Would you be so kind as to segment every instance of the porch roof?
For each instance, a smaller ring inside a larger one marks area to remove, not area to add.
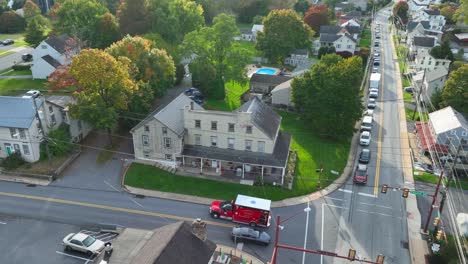
[[[285,168],[288,156],[291,139],[291,135],[281,132],[279,132],[274,149],[273,154],[260,153],[256,152],[236,150],[218,148],[202,146],[185,145],[182,155],[187,156],[232,162],[245,163],[255,165],[260,165]]]

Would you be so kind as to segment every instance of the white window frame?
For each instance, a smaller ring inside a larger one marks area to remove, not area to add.
[[[149,136],[147,135],[142,135],[142,145],[145,146],[149,146]]]
[[[258,152],[262,152],[263,153],[265,152],[265,148],[266,142],[264,141],[258,141],[257,144]]]
[[[143,151],[143,156],[146,158],[150,158],[150,151],[146,150]]]
[[[253,132],[253,127],[249,125],[250,126],[246,126],[246,134],[252,134]]]
[[[252,140],[245,140],[245,150],[248,151],[252,151]]]
[[[20,138],[22,139],[26,139],[26,130],[22,128],[19,128],[18,130]]]
[[[451,130],[450,133],[450,135],[457,135],[456,131],[457,132],[458,131],[454,130]]]
[[[211,130],[216,131],[217,131],[218,126],[217,121],[211,121]]]
[[[172,142],[171,138],[167,137],[164,137],[164,147],[167,149],[171,149],[172,147]]]
[[[172,158],[172,154],[165,154],[165,160],[170,161],[174,160]]]
[[[162,133],[163,135],[167,135],[167,127],[162,127]]]
[[[235,149],[235,138],[229,138],[227,139],[228,145],[228,149]]]
[[[30,155],[30,152],[29,147],[30,146],[26,145],[23,144],[22,146],[23,150],[23,154],[26,155]]]
[[[201,120],[195,120],[194,126],[196,127],[194,128],[201,128]]]
[[[462,131],[461,136],[468,136],[468,131]]]
[[[217,147],[217,136],[211,136],[210,138],[211,140],[210,143],[211,141],[210,146],[213,147]]]
[[[145,125],[144,127],[144,131],[147,132],[151,131],[150,130],[149,125]]]
[[[235,132],[235,124],[233,123],[228,123],[228,132]]]
[[[195,136],[194,134],[195,140],[194,144],[197,145],[201,145],[201,137],[203,137],[199,134],[195,134]]]

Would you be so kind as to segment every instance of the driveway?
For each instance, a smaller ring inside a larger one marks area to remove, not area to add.
[[[34,49],[33,48],[25,47],[24,47],[3,46],[0,50],[0,55],[2,52],[9,51],[14,52],[16,53],[3,57],[0,58],[0,71],[11,67],[17,63],[22,61],[22,57],[21,59],[22,54],[27,53],[32,53]]]
[[[108,142],[106,131],[93,130],[81,144],[82,148],[82,153],[66,170],[62,172],[58,179],[50,184],[53,186],[71,188],[76,188],[93,190],[114,191],[119,191],[121,184],[121,171],[123,159],[134,159],[132,137],[129,132],[120,133],[114,137],[114,141],[120,141],[119,149],[115,151],[115,153],[110,160],[102,164],[97,164],[96,160],[99,154]],[[191,86],[190,80],[185,79],[181,84],[168,90],[162,98],[155,100],[153,110],[161,105],[166,104],[186,89]]]

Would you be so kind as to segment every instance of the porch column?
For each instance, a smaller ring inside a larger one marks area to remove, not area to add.
[[[243,162],[242,169],[242,179],[244,179],[245,168],[245,164]]]
[[[200,158],[201,162],[200,167],[200,174],[202,174],[203,170],[203,158]]]
[[[282,174],[281,183],[283,186],[284,182],[284,178],[285,170],[284,168],[280,168],[282,169]]]
[[[263,176],[264,174],[264,167],[262,164],[261,169],[261,176],[263,182],[264,180]]]
[[[184,160],[184,156],[182,156],[182,166],[183,168],[185,164]]]

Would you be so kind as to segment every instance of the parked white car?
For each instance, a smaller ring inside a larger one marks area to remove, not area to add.
[[[104,242],[84,233],[69,233],[63,240],[63,244],[66,250],[74,250],[83,252],[89,255],[99,254],[103,250],[105,246]]]
[[[372,88],[374,89],[370,89],[369,92],[369,97],[372,98],[377,98],[378,96],[378,89]]]
[[[373,98],[369,98],[367,105],[367,108],[370,109],[374,109],[376,106],[376,100]]]
[[[360,145],[366,146],[370,145],[371,139],[371,135],[369,131],[363,131],[360,136]]]

